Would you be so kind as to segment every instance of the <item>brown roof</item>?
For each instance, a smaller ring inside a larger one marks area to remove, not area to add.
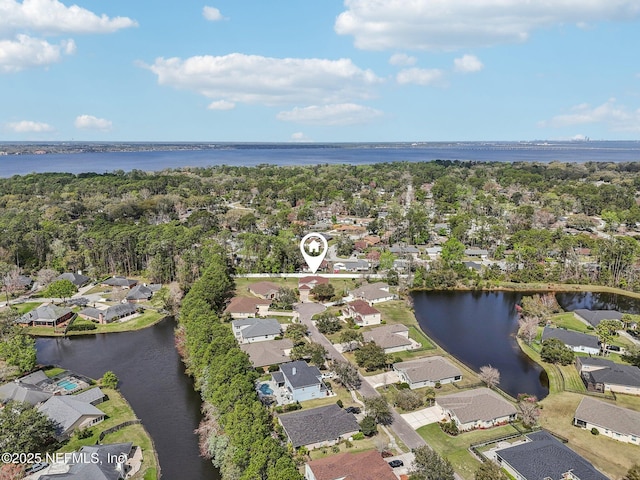
[[[248,286],[249,290],[259,295],[269,295],[278,291],[280,287],[279,285],[272,282],[264,281],[253,283]]]
[[[247,297],[233,297],[224,312],[227,313],[255,313],[259,305],[270,305],[271,301],[270,300]]]
[[[317,276],[313,275],[315,276],[309,276],[301,277],[298,282],[299,285],[304,284],[325,284],[329,283],[329,279],[321,276]]]
[[[308,465],[317,480],[397,480],[392,469],[376,450],[372,450],[367,452],[357,453],[343,453],[308,462]]]
[[[364,315],[368,315],[377,314],[381,313],[378,310],[371,306],[366,302],[362,300],[356,300],[348,304],[357,314]]]
[[[241,350],[248,354],[251,362],[254,367],[262,367],[289,362],[291,360],[289,356],[285,355],[284,350],[290,350],[293,346],[291,339],[282,339],[280,340],[265,341],[243,344],[240,345]]]

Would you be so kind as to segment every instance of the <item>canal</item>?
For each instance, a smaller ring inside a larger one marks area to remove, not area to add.
[[[220,475],[210,462],[200,457],[197,436],[193,434],[199,423],[201,402],[199,394],[195,392],[191,378],[186,376],[184,367],[174,346],[174,321],[167,318],[154,326],[143,330],[132,332],[79,336],[67,338],[37,338],[38,363],[45,364],[55,364],[93,378],[99,378],[108,370],[112,370],[120,379],[119,388],[153,439],[158,455],[163,478],[189,480],[220,479]]]

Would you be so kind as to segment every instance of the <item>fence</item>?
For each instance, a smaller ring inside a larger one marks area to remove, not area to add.
[[[125,422],[124,422],[115,426],[103,431],[99,436],[99,438],[98,442],[102,441],[106,435],[110,434],[130,425],[141,424],[141,420],[139,419],[136,419]]]

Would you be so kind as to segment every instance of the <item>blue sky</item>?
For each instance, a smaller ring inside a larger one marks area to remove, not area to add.
[[[574,139],[640,139],[640,2],[633,0],[345,0],[298,1],[274,0],[151,2],[147,0],[76,1],[64,0],[0,0],[0,141],[39,140],[328,142]]]

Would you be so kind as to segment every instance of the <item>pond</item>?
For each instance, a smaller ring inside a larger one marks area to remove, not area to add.
[[[185,374],[184,367],[174,346],[174,320],[166,319],[157,324],[141,331],[80,336],[65,338],[39,338],[36,342],[39,363],[59,365],[66,369],[94,378],[99,378],[108,370],[112,370],[120,379],[119,388],[153,439],[158,455],[161,468],[162,478],[188,480],[219,479],[220,475],[210,462],[200,457],[197,436],[193,433],[201,418],[200,410],[201,402],[199,394],[194,391],[193,382]]]
[[[443,348],[471,368],[477,372],[483,365],[490,365],[500,370],[501,378],[499,387],[514,397],[521,393],[535,394],[540,400],[548,394],[548,379],[543,369],[524,354],[519,347],[515,338],[518,328],[518,315],[515,307],[522,297],[523,293],[509,292],[463,292],[442,291],[438,292],[415,292],[413,295],[415,315],[421,328]]]
[[[618,294],[601,292],[560,292],[555,295],[562,309],[568,311],[572,311],[578,309],[605,310],[616,310],[622,313],[627,313],[636,314],[640,313],[640,299]]]

